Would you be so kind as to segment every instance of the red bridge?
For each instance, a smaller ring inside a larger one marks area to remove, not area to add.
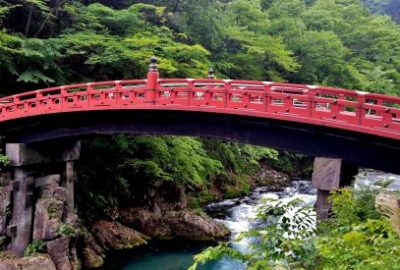
[[[395,161],[400,151],[400,98],[358,91],[307,85],[256,81],[236,80],[200,79],[160,79],[155,60],[153,60],[146,80],[133,80],[98,82],[71,85],[38,90],[6,97],[0,99],[0,132],[7,137],[9,141],[22,142],[30,142],[95,133],[154,133],[183,134],[220,137],[304,152],[311,154],[346,158],[368,166],[377,162],[372,159],[386,157],[393,160],[378,168],[390,169],[394,166],[399,167]]]

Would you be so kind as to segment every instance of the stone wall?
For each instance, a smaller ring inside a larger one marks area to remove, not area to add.
[[[79,269],[79,264],[77,256],[77,239],[80,233],[78,218],[74,211],[73,189],[75,177],[73,161],[79,158],[80,144],[76,142],[64,142],[60,143],[31,145],[21,144],[7,144],[6,151],[10,159],[9,180],[0,180],[0,232],[0,244],[3,243],[2,250],[0,257],[0,269],[19,269],[22,261],[29,262],[29,269],[41,269],[72,270]],[[48,255],[36,255],[28,259],[31,252],[44,252]]]

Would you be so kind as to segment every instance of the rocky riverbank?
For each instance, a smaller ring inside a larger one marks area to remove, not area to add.
[[[224,224],[216,221],[200,210],[188,209],[188,193],[180,186],[173,183],[163,183],[159,185],[154,185],[148,188],[145,205],[113,209],[112,214],[87,222],[81,222],[77,215],[68,208],[65,189],[59,186],[59,181],[57,177],[43,179],[36,183],[36,192],[41,195],[36,199],[34,215],[35,219],[33,234],[34,240],[24,258],[16,258],[4,251],[0,256],[0,269],[12,270],[16,269],[41,270],[73,270],[83,268],[88,269],[101,267],[105,261],[107,253],[118,250],[129,250],[144,246],[155,241],[188,243],[197,242],[212,243],[229,237],[230,233]],[[266,167],[264,167],[256,174],[252,176],[251,183],[253,187],[260,185],[268,185],[271,191],[280,190],[290,182],[288,176]],[[3,196],[5,201],[8,196]]]
[[[102,220],[94,222],[87,231],[83,234],[84,242],[82,261],[84,268],[94,268],[102,266],[106,254],[110,251],[131,249],[145,245],[151,240],[159,240],[163,241],[176,240],[185,241],[214,242],[225,238],[229,236],[229,231],[223,224],[216,221],[203,214],[196,213],[190,210],[170,211],[162,213],[156,213],[147,209],[139,208],[130,208],[128,209],[121,209],[119,222]]]

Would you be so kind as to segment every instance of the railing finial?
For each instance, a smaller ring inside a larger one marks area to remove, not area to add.
[[[158,59],[154,56],[153,56],[150,58],[149,71],[158,71],[157,60]]]
[[[213,68],[209,68],[208,73],[208,78],[211,79],[215,79],[214,69]]]

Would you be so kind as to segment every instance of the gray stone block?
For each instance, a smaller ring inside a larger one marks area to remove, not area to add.
[[[55,162],[70,161],[79,159],[81,146],[80,142],[77,141],[73,142],[42,143],[38,144],[26,144],[12,143],[6,144],[6,154],[9,158],[10,162],[10,166],[14,167]]]
[[[338,189],[340,185],[341,167],[342,163],[342,159],[338,159],[322,158],[318,157],[314,159],[314,164],[312,178],[312,183],[314,187],[320,190],[330,191],[331,190]]]
[[[61,178],[59,174],[53,174],[55,175],[51,175],[40,177],[35,179],[35,188],[39,188],[45,186],[51,186],[58,185],[60,182],[60,178]]]

